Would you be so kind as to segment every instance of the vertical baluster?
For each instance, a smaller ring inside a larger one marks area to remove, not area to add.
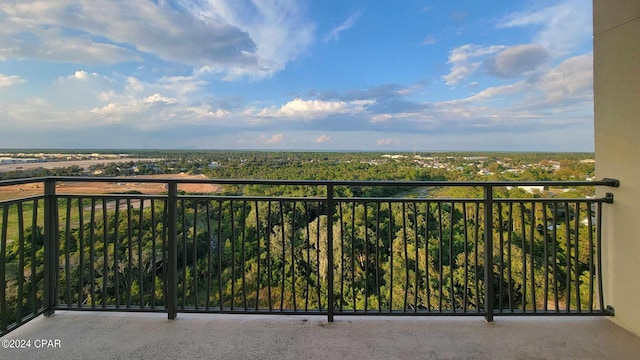
[[[464,276],[464,280],[463,307],[463,312],[466,313],[468,309],[468,282],[469,278],[468,269],[469,266],[468,261],[469,250],[468,247],[469,243],[468,234],[467,208],[467,203],[462,201],[462,210],[464,222],[463,224],[464,242]]]
[[[409,256],[407,248],[407,209],[406,204],[403,200],[402,205],[402,245],[404,253],[404,298],[402,308],[402,312],[407,312],[407,300],[409,289]]]
[[[334,189],[332,184],[328,184],[327,187],[327,260],[328,264],[327,269],[328,270],[327,277],[327,290],[328,294],[327,305],[327,314],[328,322],[334,322],[334,281],[333,277],[334,275],[333,271],[334,261],[333,234],[334,212]]]
[[[418,268],[419,260],[419,249],[418,226],[418,215],[417,206],[416,202],[413,202],[413,211],[414,217],[413,224],[414,238],[415,250],[414,273],[414,310],[416,313],[418,309],[419,279],[419,266]]]
[[[103,258],[102,281],[103,279],[101,298],[101,305],[104,310],[106,308],[108,293],[109,293],[108,288],[109,269],[108,266],[109,263],[108,252],[109,245],[108,232],[109,231],[108,226],[107,199],[103,197],[102,202],[102,207],[103,235]]]
[[[143,254],[142,250],[143,246],[144,222],[144,199],[140,199],[139,215],[138,222],[139,220],[138,233],[138,245],[137,243],[138,251],[138,268],[139,294],[140,308],[145,308],[144,295],[144,269]]]
[[[71,240],[70,238],[71,232],[71,198],[67,198],[66,205],[66,211],[65,234],[65,273],[66,295],[66,302],[67,308],[71,308],[72,304],[71,288],[70,263],[70,248],[69,244]]]
[[[131,199],[127,197],[126,201],[127,211],[127,236],[128,244],[127,248],[128,250],[127,273],[126,277],[127,287],[127,303],[126,305],[127,309],[131,308],[132,289],[133,275],[132,267],[133,261],[133,248],[132,241],[133,233],[132,212],[132,208]]]
[[[182,225],[181,229],[182,235],[181,239],[182,241],[182,267],[181,306],[181,310],[185,310],[186,306],[187,282],[186,276],[188,267],[187,256],[188,252],[187,243],[187,229],[186,212],[185,199],[180,199],[180,205],[181,221]]]
[[[0,321],[2,333],[6,332],[9,320],[7,315],[6,292],[6,260],[7,246],[8,220],[9,206],[4,203],[2,214],[2,221],[0,229],[2,230],[0,236]]]
[[[557,217],[558,203],[554,201],[553,206],[553,232],[552,230],[553,236],[552,250],[553,272],[554,284],[553,288],[554,292],[554,302],[556,314],[559,311],[558,283],[557,267],[558,269],[557,262],[557,246],[558,242],[557,237]]]
[[[120,297],[120,280],[119,278],[120,266],[118,254],[120,246],[119,239],[119,217],[120,207],[119,198],[116,198],[115,201],[114,226],[114,253],[113,257],[114,265],[114,281],[115,295],[116,309],[119,309],[121,304]]]
[[[597,275],[599,298],[599,307],[600,311],[605,311],[604,298],[603,286],[602,271],[602,202],[598,202],[597,212],[596,239],[596,249]]]
[[[376,212],[376,234],[375,261],[376,291],[378,306],[378,312],[382,311],[381,305],[382,301],[381,302],[380,283],[380,269],[381,265],[380,260],[380,215],[381,205],[379,201],[376,202],[377,207]]]
[[[309,291],[310,291],[311,271],[311,257],[310,250],[311,246],[310,241],[310,230],[309,207],[308,202],[305,202],[305,211],[306,245],[306,257],[307,265],[308,269],[306,270],[307,278],[306,276],[305,301],[305,312],[308,311],[308,308],[310,296]],[[342,220],[342,209],[340,206],[340,217]],[[341,286],[343,286],[343,276],[341,278]],[[339,306],[341,306],[340,310],[342,310],[342,300]],[[344,239],[342,236],[342,244],[344,244]],[[319,221],[319,214],[317,214],[317,218]],[[343,287],[342,288],[341,293],[343,295]],[[343,258],[343,264],[344,262],[344,256]]]
[[[364,229],[365,237],[364,241],[365,263],[364,267],[365,277],[364,292],[365,296],[364,303],[365,301],[364,308],[365,313],[368,312],[368,299],[369,293],[368,295],[369,273],[369,242],[368,227],[369,229],[368,222],[368,212],[367,214],[368,207],[368,203],[363,203],[364,209]]]
[[[345,298],[344,294],[345,272],[345,237],[344,224],[343,209],[342,202],[338,202],[338,207],[340,223],[340,243],[341,255],[340,291],[340,296],[339,309],[341,313],[343,310],[343,305]],[[307,226],[307,235],[308,233],[308,224]]]
[[[429,238],[430,240],[429,231],[429,225],[430,203],[426,201],[425,208],[425,283],[427,302],[427,310],[431,313],[431,291],[430,287],[431,287],[429,271]]]
[[[168,194],[166,200],[165,210],[166,216],[165,220],[166,224],[163,231],[167,231],[167,256],[166,260],[168,264],[166,267],[166,304],[168,315],[168,319],[175,319],[177,316],[177,309],[178,305],[177,298],[177,255],[177,225],[178,213],[177,184],[174,180],[167,183]]]
[[[476,311],[481,312],[480,302],[481,300],[480,296],[479,277],[480,275],[478,270],[479,264],[479,236],[480,220],[479,216],[480,210],[480,202],[475,203],[474,226],[474,250],[475,256],[474,260],[475,268],[475,285],[476,307]]]
[[[16,310],[16,321],[18,324],[22,323],[23,292],[24,284],[24,268],[25,256],[24,252],[25,248],[24,225],[23,203],[18,201],[17,205],[18,229],[18,240],[19,244],[18,265],[16,277],[18,282],[18,288]],[[3,283],[0,285],[5,286],[5,284]]]
[[[443,312],[443,245],[443,236],[442,213],[442,209],[441,202],[437,202],[438,222],[438,266],[439,276],[438,281],[439,297],[438,301],[439,307],[439,312]]]
[[[320,280],[322,277],[320,269],[320,253],[321,249],[320,236],[320,212],[316,222],[316,237],[315,241],[316,245],[316,271],[318,282],[316,286],[317,299],[318,305],[318,310],[322,310],[321,286],[322,286]],[[319,202],[319,210],[321,204]]]
[[[39,249],[37,245],[38,240],[38,211],[39,203],[38,199],[34,199],[32,207],[33,207],[32,216],[32,223],[31,254],[30,252],[31,260],[31,283],[32,287],[30,293],[32,297],[31,301],[33,305],[32,306],[32,312],[34,315],[37,314],[39,307],[39,302],[37,297],[38,287],[38,283],[36,274],[37,270],[36,265],[36,253]]]
[[[235,293],[236,271],[235,266],[236,266],[235,262],[236,252],[235,248],[236,240],[235,212],[234,201],[230,199],[230,211],[231,233],[231,302],[230,309],[234,311],[236,294]]]
[[[404,252],[403,254],[404,258],[405,280],[404,287],[403,312],[407,311],[408,294],[409,280],[409,268],[408,264],[409,262],[408,255],[407,232],[407,228],[406,219],[407,215],[406,210],[406,203],[402,201],[402,216],[403,228],[402,226],[403,234],[403,248]]]
[[[394,269],[393,264],[393,239],[394,241],[393,232],[393,214],[391,202],[389,200],[388,204],[389,212],[389,227],[388,231],[389,255],[389,268],[390,274],[389,297],[389,312],[393,312],[393,279],[394,275],[393,270]]]
[[[243,210],[242,214],[243,222],[241,238],[241,242],[242,242],[241,246],[242,268],[242,275],[243,295],[243,299],[244,311],[246,312],[248,308],[247,299],[246,272],[246,239],[247,217],[247,202],[243,200],[242,207],[243,205]]]
[[[206,229],[207,249],[207,274],[206,272],[207,279],[205,309],[208,312],[210,308],[211,290],[212,263],[212,257],[213,237],[211,231],[211,216],[210,201],[206,199],[205,204]],[[258,265],[259,263],[259,256],[258,258]],[[258,280],[259,278],[259,271],[258,273]],[[258,227],[258,221],[256,226]],[[257,205],[256,210],[257,212]]]
[[[513,223],[513,203],[509,203],[508,209],[509,213],[508,219],[509,225],[509,230],[507,240],[507,263],[508,289],[509,299],[508,297],[509,304],[509,308],[512,313],[514,312],[514,294],[512,274],[512,265],[513,261],[512,256],[512,250],[513,230],[514,232]]]
[[[493,188],[490,186],[484,186],[484,220],[485,242],[485,291],[485,318],[487,322],[492,322],[494,315],[494,284],[493,261]]]
[[[523,286],[522,307],[522,311],[525,312],[527,307],[527,269],[526,246],[525,211],[525,207],[523,202],[519,202],[520,210],[521,233],[522,239],[521,238],[522,259],[522,272]]]
[[[261,282],[261,265],[260,267],[261,261],[261,238],[259,210],[258,202],[256,199],[255,204],[255,209],[256,231],[256,238],[257,256],[256,260],[257,264],[256,291],[255,310],[257,311],[259,307],[260,292]]]
[[[157,255],[156,257],[157,243],[156,239],[157,237],[157,231],[156,226],[157,226],[155,210],[156,202],[155,204],[155,199],[151,199],[150,202],[151,229],[152,244],[151,257],[152,255],[151,264],[151,272],[152,270],[151,278],[150,301],[151,309],[155,309],[155,304],[156,300],[155,295],[156,284],[157,268]]]
[[[352,206],[351,238],[351,276],[352,298],[352,304],[354,312],[357,311],[356,300],[356,293],[355,270],[355,227],[356,205],[354,200]]]
[[[593,255],[594,249],[593,223],[592,218],[594,214],[592,207],[596,204],[592,202],[587,202],[587,214],[588,238],[589,260],[589,312],[593,314],[594,306],[594,288],[595,272]]]
[[[565,219],[565,227],[566,249],[566,311],[568,314],[571,310],[571,271],[572,267],[571,256],[571,249],[570,228],[570,224],[571,224],[569,216],[570,212],[569,203],[564,201]]]
[[[498,211],[498,229],[499,237],[499,263],[500,261],[499,270],[499,284],[498,288],[499,294],[498,293],[499,300],[498,298],[499,309],[501,313],[504,309],[503,303],[504,275],[505,268],[504,249],[504,238],[502,208],[502,203],[498,201],[497,205]],[[510,258],[509,261],[510,264]]]
[[[449,223],[450,227],[449,236],[449,264],[450,286],[450,293],[451,307],[454,313],[456,312],[455,298],[454,281],[454,270],[455,263],[454,259],[453,246],[454,239],[453,235],[454,231],[454,221],[455,203],[451,201],[450,208],[450,219]]]
[[[90,204],[90,225],[89,248],[89,261],[90,279],[91,308],[95,309],[96,306],[95,299],[96,294],[95,289],[95,281],[96,277],[95,272],[95,260],[94,247],[95,239],[96,221],[95,216],[96,198],[92,196]]]
[[[296,272],[295,263],[295,241],[294,241],[296,233],[296,203],[294,200],[292,204],[293,210],[292,208],[291,235],[291,262],[290,267],[291,275],[292,293],[293,307],[294,311],[297,311],[296,293],[295,291],[296,285],[295,270]]]
[[[197,311],[199,309],[198,298],[199,291],[198,288],[198,276],[197,265],[198,259],[197,246],[198,240],[197,236],[198,228],[198,200],[194,199],[193,202],[194,211],[193,216],[192,237],[193,241],[192,248],[192,268],[193,270],[192,275],[193,287],[192,291],[194,300],[194,306]]]
[[[534,249],[534,236],[536,220],[536,209],[535,202],[532,202],[531,205],[530,240],[531,241],[530,254],[530,263],[531,267],[530,278],[531,287],[532,303],[533,313],[537,312],[536,297],[536,289],[535,272]]]
[[[549,204],[547,203],[543,203],[543,209],[542,207],[543,217],[543,231],[544,245],[543,244],[544,257],[544,305],[543,303],[544,312],[548,312],[549,290],[549,251],[548,247],[549,243],[548,224],[547,217],[547,211]]]
[[[271,200],[269,200],[268,203],[267,223],[268,225],[266,230],[266,234],[265,234],[267,242],[266,246],[267,250],[267,258],[268,280],[268,304],[270,313],[273,309],[272,302],[272,294],[271,289],[272,281],[271,258],[271,234],[272,230],[271,209]],[[319,300],[319,294],[318,297]]]
[[[280,222],[281,226],[281,247],[282,251],[281,256],[281,278],[280,301],[280,311],[282,312],[284,309],[284,297],[285,289],[286,267],[286,252],[285,233],[284,208],[283,201],[279,201]]]
[[[580,314],[582,311],[581,301],[580,284],[579,259],[579,229],[580,221],[579,223],[580,213],[580,203],[576,201],[575,206],[574,230],[575,232],[575,259],[574,263],[575,273],[575,279],[576,301],[576,309]]]

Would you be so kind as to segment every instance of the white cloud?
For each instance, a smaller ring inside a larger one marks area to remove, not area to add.
[[[331,141],[332,140],[331,137],[330,137],[325,134],[323,134],[314,140],[316,141],[314,142],[319,143],[326,143]]]
[[[297,98],[281,107],[280,114],[284,116],[298,116],[308,114],[336,113],[341,111],[346,107],[346,103],[342,102],[335,102],[316,100],[304,100]]]
[[[431,36],[428,36],[423,40],[422,45],[431,45],[436,43],[436,41],[435,37],[430,35]]]
[[[91,78],[96,78],[100,75],[94,72],[90,73],[83,70],[79,70],[74,72],[74,74],[67,76],[63,78],[60,78],[60,80],[69,80],[73,81],[74,80],[81,81],[85,81]]]
[[[73,76],[74,78],[79,80],[83,80],[87,78],[87,72],[83,71],[76,71]]]
[[[226,72],[225,80],[233,80],[243,77],[258,79],[270,76],[274,73],[284,69],[287,63],[292,61],[305,52],[314,39],[315,25],[307,19],[306,9],[303,3],[297,0],[202,0],[196,3],[184,0],[179,2],[194,16],[206,22],[220,22],[235,27],[248,36],[255,48],[249,52],[243,52],[248,58],[252,56],[253,62],[248,64],[237,64],[231,63],[215,64],[206,70],[212,72]]]
[[[116,63],[141,60],[144,55],[151,54],[165,60],[197,67],[208,67],[225,74],[227,79],[245,75],[257,78],[268,76],[283,69],[287,63],[305,51],[313,39],[314,26],[307,21],[304,7],[294,0],[255,1],[243,0],[204,0],[196,3],[184,1],[183,7],[163,1],[62,0],[47,2],[32,0],[26,0],[20,3],[0,3],[0,21],[4,24],[0,35],[0,56],[7,59],[31,58],[78,63]]]
[[[526,89],[530,89],[530,84],[523,80],[515,83],[491,87],[489,87],[467,98],[450,101],[449,103],[462,103],[487,101],[499,95],[508,95],[516,93],[521,92]]]
[[[333,28],[329,33],[324,36],[323,41],[328,42],[334,40],[339,40],[341,33],[351,28],[362,14],[362,12],[360,11],[351,15],[349,18],[339,25]]]
[[[260,140],[262,142],[268,144],[277,144],[281,143],[284,139],[284,135],[280,133],[276,134],[275,134],[270,137],[266,135],[261,135]]]
[[[473,44],[467,44],[451,50],[448,63],[452,65],[450,73],[442,77],[447,85],[455,85],[466,79],[478,69],[481,64],[481,61],[474,61],[474,59],[478,59],[505,49],[506,47],[501,45],[497,45],[485,47],[481,47]]]
[[[163,89],[170,92],[183,96],[200,90],[207,85],[207,81],[200,79],[201,74],[196,74],[189,76],[169,76],[163,77],[158,80],[158,85]]]
[[[591,41],[592,33],[592,8],[590,0],[566,0],[555,5],[537,10],[530,10],[509,15],[498,24],[499,28],[535,26],[541,27],[534,37],[533,42],[555,51],[566,51],[574,49],[587,42]]]
[[[138,93],[144,91],[145,87],[143,83],[139,80],[137,78],[133,77],[129,76],[131,77],[127,77],[126,84],[126,89],[132,92],[134,92]]]
[[[399,139],[395,138],[381,138],[376,141],[376,145],[378,146],[395,145],[399,144]]]
[[[158,93],[156,93],[144,99],[143,100],[144,103],[150,103],[148,104],[160,102],[167,104],[172,104],[176,103],[176,99],[163,96]]]
[[[304,100],[299,98],[290,101],[278,108],[272,107],[263,109],[255,115],[259,117],[302,119],[316,119],[338,114],[351,114],[364,111],[368,105],[375,103],[375,100],[357,100],[349,102],[337,101],[309,100]]]
[[[193,112],[197,118],[204,118],[219,119],[227,117],[229,114],[229,112],[222,109],[217,109],[214,111],[211,106],[212,105],[206,104],[201,104],[203,105],[188,107],[187,110]]]
[[[370,121],[373,123],[385,122],[390,120],[394,118],[394,115],[386,113],[382,114],[377,114],[371,117]]]
[[[593,79],[593,57],[591,53],[567,59],[556,67],[545,74],[537,81],[536,85],[545,95],[547,101],[554,103],[559,102],[568,98],[586,98],[590,100],[592,95]]]
[[[23,83],[27,81],[22,78],[18,76],[14,75],[7,75],[0,73],[0,88],[4,87],[8,87]]]
[[[124,112],[125,111],[131,108],[125,107],[116,103],[110,103],[102,107],[92,109],[89,111],[96,114],[105,115],[113,115]]]
[[[17,6],[12,6],[8,4],[0,4],[0,20],[3,24],[4,31],[0,32],[0,57],[7,59],[16,59],[31,58],[62,62],[81,63],[113,64],[128,61],[137,61],[142,58],[135,51],[109,43],[96,42],[84,37],[73,37],[67,36],[62,32],[65,20],[61,15],[61,9],[54,9],[50,16],[43,14],[38,6],[28,6],[34,4],[28,3]],[[10,16],[2,16],[3,11]]]
[[[500,77],[509,78],[518,76],[534,70],[545,62],[549,57],[549,51],[540,45],[527,44],[510,47],[505,49],[496,55],[487,59],[482,63],[488,73]]]

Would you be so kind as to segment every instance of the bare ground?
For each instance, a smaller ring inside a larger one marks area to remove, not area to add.
[[[135,180],[152,178],[167,179],[181,179],[185,180],[194,179],[206,179],[205,175],[190,175],[182,173],[180,174],[166,174],[123,177],[126,181],[114,183],[86,182],[61,182],[56,185],[56,194],[85,194],[90,195],[97,194],[124,193],[138,191],[144,194],[155,195],[165,193],[167,190],[164,184],[160,183],[146,183],[138,182]],[[0,200],[4,200],[24,197],[42,194],[44,186],[42,182],[29,184],[6,186],[0,187]],[[221,191],[221,186],[213,184],[199,184],[195,183],[191,184],[179,184],[178,190],[188,193],[208,194],[213,193],[217,193]]]

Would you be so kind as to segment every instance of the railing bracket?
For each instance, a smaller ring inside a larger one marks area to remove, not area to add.
[[[605,311],[609,316],[615,316],[615,312],[614,308],[611,305],[607,305]]]
[[[612,193],[606,193],[605,195],[604,202],[610,204],[612,204],[614,201],[614,194]]]

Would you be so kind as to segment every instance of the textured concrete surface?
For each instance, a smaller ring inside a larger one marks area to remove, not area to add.
[[[640,339],[604,318],[548,317],[527,318],[509,317],[496,318],[496,323],[488,324],[481,318],[433,317],[429,318],[369,317],[337,317],[336,322],[329,324],[324,317],[302,316],[258,316],[179,314],[176,321],[167,320],[165,314],[85,312],[70,312],[58,311],[53,317],[39,318],[7,335],[2,340],[16,339],[31,340],[31,347],[20,349],[0,349],[0,359],[270,359],[538,359],[640,359]],[[36,348],[36,339],[60,340],[60,348]]]

